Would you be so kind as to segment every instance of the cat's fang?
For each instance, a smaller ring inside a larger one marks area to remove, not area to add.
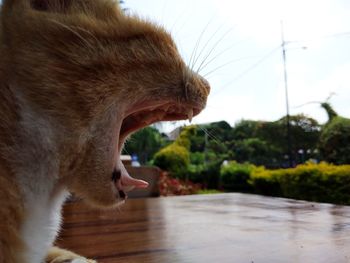
[[[193,114],[193,109],[191,109],[190,111],[189,109],[188,115],[188,119],[190,123],[192,122]]]

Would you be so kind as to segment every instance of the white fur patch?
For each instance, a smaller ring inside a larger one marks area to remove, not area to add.
[[[27,263],[38,263],[42,261],[55,239],[59,229],[61,221],[61,207],[63,202],[67,196],[67,191],[63,191],[52,200],[50,200],[46,197],[39,197],[35,200],[34,198],[30,203],[27,203],[28,213],[21,231],[23,240],[25,243],[27,248],[23,255]]]
[[[57,142],[60,131],[59,126],[50,120],[43,117],[32,109],[20,95],[16,94],[20,107],[21,118],[20,122],[19,131],[21,139],[15,147],[11,149],[14,169],[19,186],[22,192],[24,202],[25,216],[24,222],[21,228],[21,235],[26,247],[21,256],[26,260],[26,263],[39,263],[43,261],[57,234],[60,226],[61,216],[61,207],[68,194],[64,187],[59,185],[58,181],[59,163],[59,159],[57,155]]]

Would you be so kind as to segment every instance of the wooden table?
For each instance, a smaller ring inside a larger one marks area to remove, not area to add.
[[[95,258],[101,263],[114,262],[125,262],[194,263],[200,262],[231,263],[251,263],[300,262],[335,263],[350,262],[350,207],[314,203],[242,194],[217,194],[130,200],[119,210],[105,212],[93,210],[80,203],[70,203],[66,205],[64,215],[65,219],[64,228],[59,239],[58,244],[88,257]]]

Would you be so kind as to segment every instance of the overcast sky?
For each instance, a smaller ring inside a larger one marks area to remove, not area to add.
[[[332,97],[331,102],[337,112],[350,118],[350,0],[246,0],[176,0],[125,0],[125,5],[132,12],[160,23],[172,33],[185,60],[189,61],[198,40],[200,40],[197,56],[197,68],[208,55],[206,62],[211,62],[200,72],[209,79],[212,89],[207,108],[194,120],[195,124],[221,120],[226,120],[232,125],[239,120],[244,119],[275,120],[285,115],[286,111],[281,44],[281,20],[283,20],[287,52],[287,67],[291,114],[303,113],[324,123],[326,115],[319,105],[311,104],[298,109],[297,106],[310,101],[323,101],[333,92],[337,94]]]

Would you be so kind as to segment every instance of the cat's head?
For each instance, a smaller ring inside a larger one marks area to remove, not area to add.
[[[62,147],[60,157],[62,176],[70,190],[98,205],[112,205],[118,202],[118,189],[128,186],[146,186],[143,182],[131,180],[120,160],[120,153],[126,137],[132,132],[158,121],[184,120],[196,115],[204,108],[210,88],[208,82],[187,66],[182,59],[169,33],[159,26],[135,17],[126,15],[115,1],[109,0],[4,0],[2,11],[2,55],[5,63],[10,66],[6,69],[6,80],[31,106],[36,112],[49,118],[66,132],[60,143],[71,142],[72,148]],[[122,179],[112,180],[120,170]]]

